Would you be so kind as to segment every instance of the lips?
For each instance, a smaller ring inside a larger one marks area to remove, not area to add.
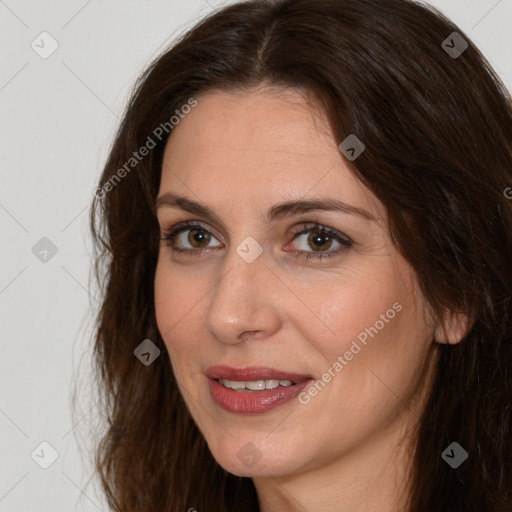
[[[311,375],[289,372],[266,367],[254,367],[236,368],[223,365],[218,365],[209,367],[205,374],[209,378],[217,380],[222,379],[227,379],[233,381],[246,381],[269,380],[289,380],[294,383],[298,383],[313,378]]]
[[[209,389],[211,398],[222,408],[228,412],[242,414],[260,414],[265,413],[290,401],[315,379],[308,375],[265,367],[254,367],[236,368],[225,366],[212,366],[204,373],[208,378]]]

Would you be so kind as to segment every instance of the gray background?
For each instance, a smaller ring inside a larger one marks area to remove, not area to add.
[[[2,264],[0,268],[1,341],[0,376],[0,427],[1,431],[0,512],[109,510],[93,479],[89,485],[87,426],[97,420],[95,403],[87,393],[91,324],[91,306],[96,304],[97,291],[89,283],[91,245],[88,228],[88,207],[107,152],[135,77],[167,42],[223,2],[213,0],[121,1],[108,0],[54,1],[0,0],[0,48],[2,61],[0,77],[0,135],[2,186],[0,193],[0,219],[2,231]],[[512,89],[512,0],[439,0],[430,2],[445,13],[468,34],[487,57],[509,89]],[[72,384],[77,378],[82,383],[77,414],[72,418],[70,407]],[[45,254],[35,245],[45,236],[57,247],[56,255]],[[57,50],[45,60],[30,46],[34,40],[39,52],[50,50],[52,42],[43,32],[47,31],[58,44]],[[51,449],[39,443],[48,442],[59,456],[47,470],[40,467],[51,462]],[[79,441],[86,460],[80,458]]]

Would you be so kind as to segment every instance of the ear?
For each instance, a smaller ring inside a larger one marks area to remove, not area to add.
[[[450,311],[443,314],[443,320],[436,327],[434,335],[434,340],[439,343],[444,344],[457,344],[468,334],[472,326],[472,323],[466,314]]]

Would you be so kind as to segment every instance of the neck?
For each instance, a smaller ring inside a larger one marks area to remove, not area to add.
[[[261,512],[280,512],[285,510],[291,512],[324,512],[335,510],[339,512],[398,512],[406,510],[412,456],[410,447],[402,442],[404,434],[403,429],[397,428],[386,436],[375,433],[370,441],[333,461],[328,465],[308,469],[290,476],[280,477],[254,478],[254,483],[258,496]],[[391,444],[390,434],[395,442]]]

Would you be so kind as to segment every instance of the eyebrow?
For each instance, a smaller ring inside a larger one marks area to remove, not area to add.
[[[267,222],[275,221],[287,216],[311,212],[312,211],[334,211],[356,216],[368,221],[377,222],[377,218],[364,209],[350,205],[342,201],[332,198],[323,197],[307,200],[297,200],[280,203],[273,206],[267,211],[263,218]],[[222,222],[218,215],[209,207],[184,196],[180,196],[170,192],[166,192],[158,197],[155,204],[155,211],[165,207],[176,207],[193,214],[205,217],[222,224]]]

